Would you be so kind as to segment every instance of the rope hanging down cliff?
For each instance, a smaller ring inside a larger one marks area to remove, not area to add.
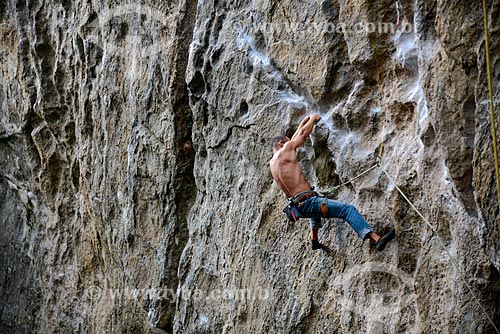
[[[385,131],[385,123],[382,131],[382,135],[379,147],[379,152],[376,164],[349,180],[333,188],[325,193],[331,193],[336,189],[366,174],[370,171],[377,167],[381,167],[382,171],[387,177],[401,195],[408,203],[411,207],[426,224],[437,238],[448,256],[451,262],[456,269],[467,288],[496,332],[500,334],[499,330],[476,295],[467,281],[464,272],[460,268],[459,264],[452,256],[444,243],[434,228],[430,223],[416,207],[413,203],[397,184],[395,180],[389,174],[383,166],[382,168],[382,161],[384,149]]]
[[[499,330],[496,326],[479,299],[473,291],[469,283],[467,282],[466,277],[462,270],[460,268],[458,263],[451,255],[446,246],[434,228],[430,223],[416,207],[413,203],[400,188],[395,181],[383,167],[382,170],[389,180],[393,183],[395,187],[401,195],[408,203],[411,207],[420,217],[426,224],[431,230],[437,238],[448,256],[451,262],[455,267],[464,283],[476,302],[478,304],[490,323],[498,334],[500,334]]]
[[[493,102],[491,64],[490,66],[489,47],[489,37],[488,28],[487,11],[486,0],[483,0],[483,13],[484,21],[485,43],[486,61],[487,69],[488,83],[490,106],[491,125],[492,131],[493,149],[494,153],[495,165],[496,181],[498,202],[500,208],[500,180],[499,163],[497,149],[496,140],[497,142],[496,135],[495,118]]]
[[[479,306],[487,318],[490,323],[498,334],[500,334],[499,330],[496,326],[477,296],[476,295],[467,281],[465,275],[461,269],[458,263],[452,256],[448,250],[446,246],[434,228],[430,223],[416,207],[412,201],[408,197],[401,189],[396,182],[382,166],[381,164],[382,160],[383,146],[383,135],[379,150],[379,156],[377,160],[377,164],[371,167],[348,181],[341,184],[333,188],[330,192],[358,178],[367,173],[375,168],[380,166],[383,172],[401,195],[408,203],[411,207],[426,224],[437,238],[448,256],[451,262],[455,267],[464,283],[476,302]]]

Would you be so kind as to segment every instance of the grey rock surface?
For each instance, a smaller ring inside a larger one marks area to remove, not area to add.
[[[41,1],[0,0],[0,205],[1,333],[494,333],[494,329],[484,312],[500,327],[500,229],[491,134],[481,1],[384,1],[345,0],[313,2],[281,1]],[[292,135],[303,116],[315,112],[323,116],[308,142],[297,152],[306,175],[313,185],[339,200],[354,204],[380,234],[395,226],[399,237],[382,253],[358,239],[345,221],[325,220],[319,236],[331,252],[310,250],[307,222],[289,224],[281,211],[287,201],[271,177],[267,164],[272,156],[271,138],[279,134]],[[500,71],[499,0],[488,1],[491,58],[497,127]],[[438,233],[433,232],[397,191],[397,184]],[[375,165],[383,146],[381,164],[346,185],[338,186]]]

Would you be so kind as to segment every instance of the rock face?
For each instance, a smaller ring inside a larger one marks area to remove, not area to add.
[[[500,214],[497,202],[489,110],[481,2],[446,1],[378,1],[205,1],[63,1],[55,2],[0,0],[0,161],[1,283],[0,332],[23,333],[166,333],[489,333],[495,331],[486,314],[500,327]],[[346,222],[326,219],[319,235],[332,252],[313,251],[308,247],[307,222],[289,224],[281,211],[287,201],[270,177],[271,137],[280,134],[292,135],[303,116],[316,111],[323,117],[298,155],[309,181],[332,197],[355,205],[378,232],[397,227],[398,237],[382,254],[357,238]],[[499,98],[500,46],[498,19],[500,1],[491,0],[488,9],[495,107]],[[398,192],[396,183],[437,232],[437,236]],[[382,163],[346,185],[338,185],[374,166],[379,155]]]

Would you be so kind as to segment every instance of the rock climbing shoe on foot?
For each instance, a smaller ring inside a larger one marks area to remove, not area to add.
[[[382,252],[385,248],[386,246],[389,242],[390,241],[396,237],[395,229],[392,229],[391,231],[386,234],[377,242],[376,247],[379,252]]]
[[[313,250],[322,249],[324,248],[324,244],[323,246],[318,240],[311,240],[311,246]]]

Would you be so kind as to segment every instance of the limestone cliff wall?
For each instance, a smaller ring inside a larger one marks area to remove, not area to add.
[[[1,281],[0,332],[19,333],[316,333],[493,333],[484,311],[500,326],[500,229],[489,115],[481,2],[415,0],[411,1],[184,1],[26,1],[4,0],[0,2],[0,215]],[[319,236],[332,252],[312,252],[307,241],[308,222],[290,225],[280,211],[287,202],[269,175],[270,139],[277,134],[292,135],[304,114],[318,112],[323,118],[298,155],[307,177],[319,189],[328,190],[374,166],[383,144],[381,165],[329,194],[334,198],[354,204],[378,232],[397,226],[398,238],[382,254],[360,241],[344,221],[326,220]],[[498,110],[500,69],[499,0],[488,1],[488,11],[495,106]],[[398,192],[384,171],[393,178],[438,233],[445,247]],[[464,272],[470,292],[459,274]]]

